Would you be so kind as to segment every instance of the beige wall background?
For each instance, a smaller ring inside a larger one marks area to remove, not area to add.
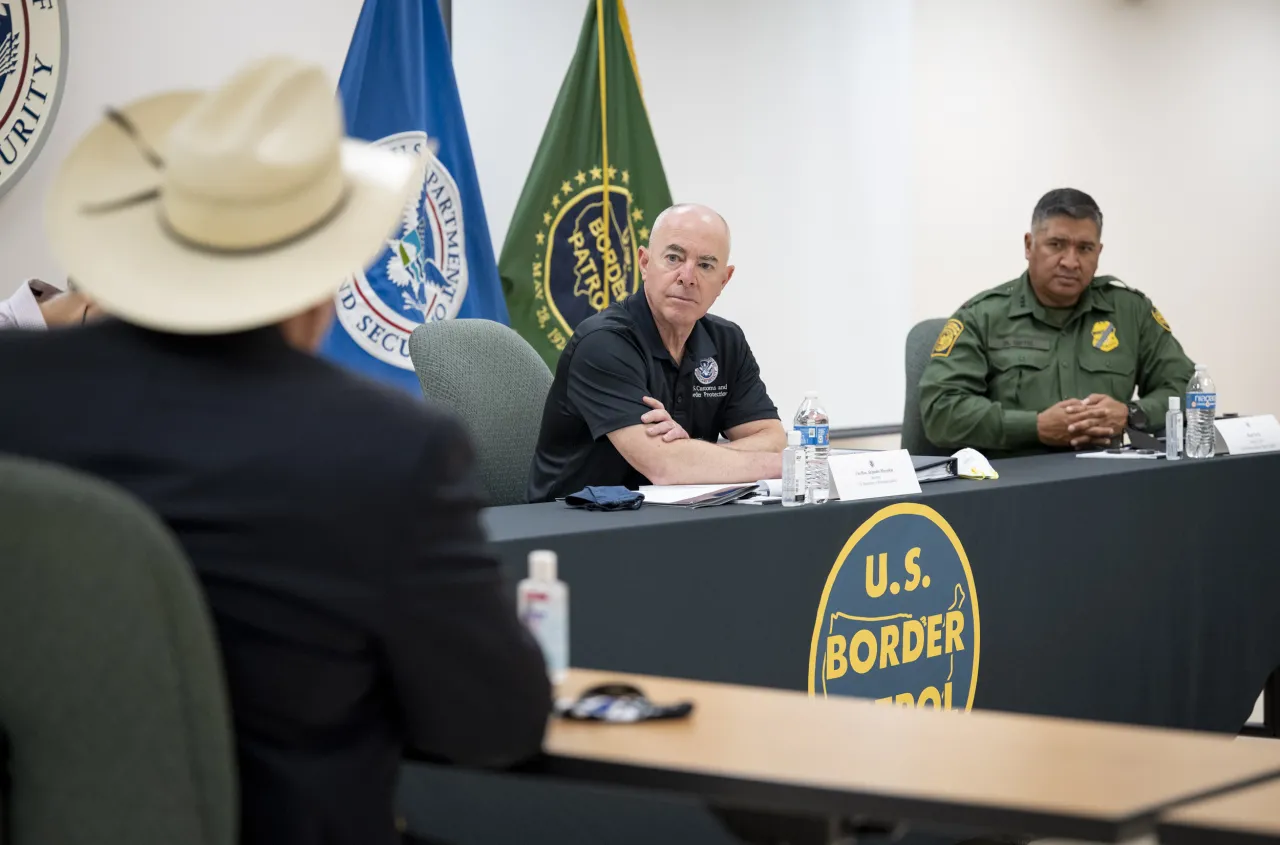
[[[1102,267],[1151,295],[1193,357],[1211,367],[1227,410],[1280,412],[1280,381],[1271,375],[1271,341],[1280,310],[1276,281],[1280,247],[1280,1],[1267,0],[797,0],[785,7],[763,0],[632,0],[628,3],[650,113],[675,194],[716,203],[734,225],[738,276],[717,310],[744,323],[784,416],[810,386],[824,392],[837,427],[897,421],[902,407],[901,341],[912,321],[949,313],[971,294],[1017,275],[1023,266],[1020,239],[1035,200],[1047,188],[1070,184],[1092,192],[1107,214]],[[77,1],[71,6],[68,88],[49,141],[31,171],[0,202],[0,296],[31,275],[62,281],[44,240],[40,207],[53,167],[104,106],[165,87],[212,84],[243,60],[272,50],[288,50],[339,71],[361,0],[225,0],[217,4]],[[455,60],[494,239],[498,249],[576,38],[586,0],[455,0]]]
[[[1021,239],[1038,196],[1051,187],[1074,186],[1092,193],[1105,213],[1101,271],[1113,273],[1152,297],[1193,359],[1208,366],[1218,385],[1221,407],[1230,411],[1280,413],[1280,386],[1270,352],[1280,301],[1280,2],[1269,0],[915,0],[913,21],[912,314],[916,319],[949,314],[972,293],[1016,276],[1024,267]]]

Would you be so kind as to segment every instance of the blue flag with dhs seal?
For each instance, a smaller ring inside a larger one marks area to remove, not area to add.
[[[438,0],[365,0],[343,67],[339,86],[349,134],[391,150],[423,155],[427,163],[420,191],[407,203],[401,222],[371,266],[343,281],[335,297],[337,318],[321,349],[322,356],[365,374],[422,395],[409,353],[409,334],[422,323],[453,318],[486,318],[507,324],[508,320]]]

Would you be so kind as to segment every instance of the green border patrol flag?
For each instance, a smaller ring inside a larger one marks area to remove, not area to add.
[[[644,104],[623,0],[590,0],[572,64],[564,80],[519,201],[498,264],[512,324],[554,370],[558,356],[578,323],[637,291],[641,282],[636,249],[647,242],[652,221],[672,200]]]

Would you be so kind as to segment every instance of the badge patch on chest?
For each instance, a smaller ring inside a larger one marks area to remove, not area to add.
[[[1114,325],[1109,321],[1097,321],[1092,328],[1092,346],[1104,352],[1109,352],[1119,347],[1119,342]]]
[[[960,335],[965,330],[962,322],[954,318],[948,320],[941,331],[934,346],[931,357],[948,357]]]

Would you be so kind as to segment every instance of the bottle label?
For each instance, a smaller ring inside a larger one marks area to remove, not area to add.
[[[1198,392],[1192,393],[1190,392],[1186,394],[1186,406],[1188,410],[1216,410],[1216,393],[1210,393]]]
[[[827,446],[829,441],[829,425],[797,425],[793,427],[801,434],[801,446]]]

